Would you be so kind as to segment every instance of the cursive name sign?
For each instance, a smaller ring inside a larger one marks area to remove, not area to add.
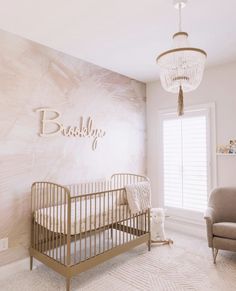
[[[42,108],[35,110],[40,113],[40,131],[39,135],[43,137],[56,136],[60,134],[67,137],[77,137],[82,138],[84,137],[93,138],[92,146],[92,150],[97,149],[98,139],[104,137],[106,133],[104,130],[94,128],[93,121],[91,117],[87,118],[87,122],[85,122],[84,118],[80,117],[79,125],[71,126],[66,126],[60,121],[61,116],[60,112],[54,109],[46,108]]]

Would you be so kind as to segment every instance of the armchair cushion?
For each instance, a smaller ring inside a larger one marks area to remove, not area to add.
[[[213,235],[219,237],[225,238],[234,239],[236,240],[236,223],[228,222],[221,222],[217,223],[214,223],[213,226]]]
[[[208,207],[210,207],[214,209],[214,222],[236,222],[236,213],[235,209],[236,201],[236,188],[218,188],[214,190],[213,190],[210,196],[208,203]]]
[[[211,223],[212,225],[215,221],[215,212],[213,208],[212,207],[208,207],[205,212],[204,217],[204,218],[206,221]]]

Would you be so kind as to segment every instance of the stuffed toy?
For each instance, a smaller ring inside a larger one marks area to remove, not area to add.
[[[165,210],[162,208],[152,208],[151,213],[151,240],[154,241],[166,241],[166,237],[164,228],[165,214]]]

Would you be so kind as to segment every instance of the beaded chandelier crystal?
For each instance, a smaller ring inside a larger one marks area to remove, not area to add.
[[[203,75],[205,63],[207,55],[205,51],[201,49],[197,48],[190,47],[188,41],[188,34],[182,31],[182,21],[181,16],[182,8],[186,6],[187,0],[174,0],[174,5],[179,11],[179,31],[173,35],[173,49],[164,52],[158,56],[156,61],[159,66],[160,70],[160,75],[161,83],[164,89],[169,92],[175,93],[179,93],[178,104],[178,115],[180,116],[184,114],[183,96],[183,92],[189,92],[194,90],[200,85]]]

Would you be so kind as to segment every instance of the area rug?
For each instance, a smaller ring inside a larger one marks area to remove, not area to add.
[[[220,252],[215,266],[212,262],[211,250],[207,247],[206,241],[185,235],[175,234],[173,237],[175,243],[171,246],[153,246],[151,252],[148,252],[146,245],[141,246],[108,261],[72,279],[72,290],[101,291],[111,290],[116,291],[150,290],[163,291],[207,290],[222,291],[231,291],[236,290],[236,254],[227,252]],[[32,272],[28,270],[28,262],[24,261],[9,265],[0,269],[0,290],[8,291],[52,291],[65,290],[65,279],[41,264],[37,263]]]

